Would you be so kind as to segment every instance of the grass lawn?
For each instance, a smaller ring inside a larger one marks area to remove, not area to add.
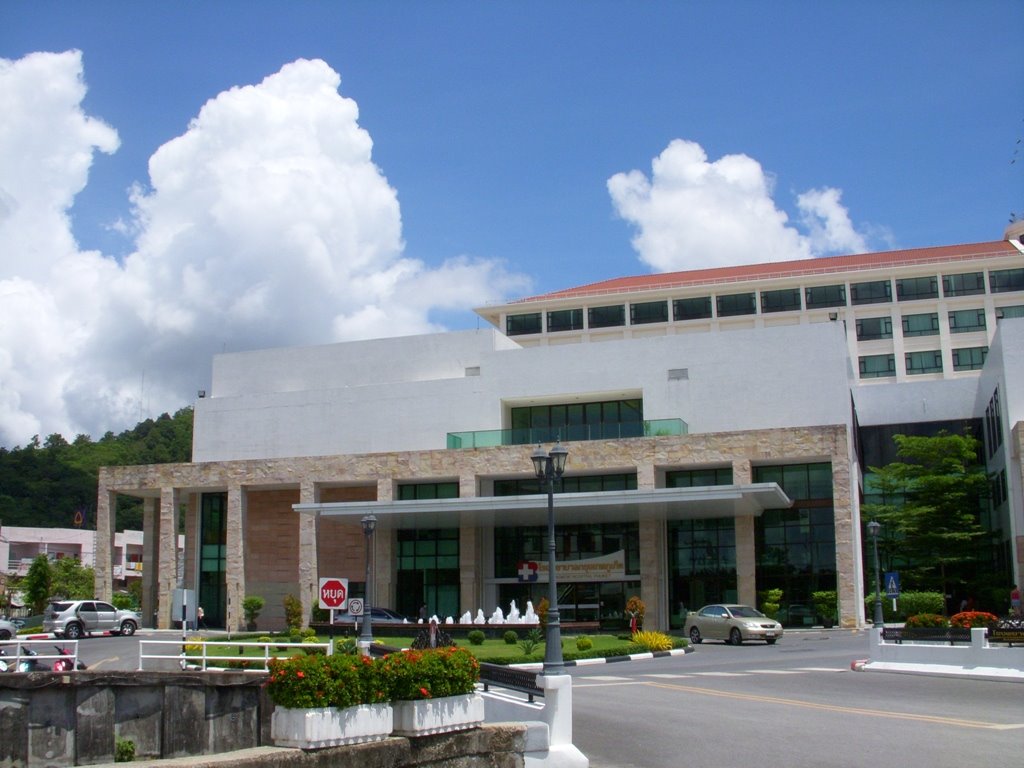
[[[519,643],[514,645],[506,644],[502,638],[487,639],[480,645],[473,645],[465,638],[455,638],[456,645],[467,649],[481,661],[497,661],[501,663],[513,663],[534,660],[544,652],[544,642],[537,644],[528,658]],[[604,651],[621,651],[624,647],[629,645],[629,641],[620,639],[613,635],[587,635],[593,643],[591,651],[594,655],[600,655]],[[411,638],[381,636],[375,638],[385,644],[400,647],[408,647]],[[576,636],[562,636],[563,655],[577,652],[575,641]]]

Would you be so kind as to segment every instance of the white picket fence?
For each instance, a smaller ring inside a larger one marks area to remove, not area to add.
[[[333,643],[249,642],[225,641],[211,641],[190,638],[186,640],[139,640],[139,671],[160,669],[165,670],[171,667],[194,671],[221,670],[228,668],[225,663],[244,661],[251,665],[240,671],[267,671],[269,660],[280,655],[282,650],[300,648],[304,650],[321,649],[328,655],[333,654]],[[235,656],[210,651],[219,648],[231,648],[239,650]],[[262,648],[262,655],[245,654],[243,650],[249,648]],[[175,649],[175,653],[158,653],[159,648]]]

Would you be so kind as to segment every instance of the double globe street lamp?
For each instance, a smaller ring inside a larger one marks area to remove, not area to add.
[[[550,676],[565,674],[562,654],[556,573],[556,551],[554,513],[554,480],[562,476],[565,469],[568,452],[558,441],[548,454],[539,443],[531,456],[536,476],[547,484],[548,500],[548,581],[549,591],[543,675]]]

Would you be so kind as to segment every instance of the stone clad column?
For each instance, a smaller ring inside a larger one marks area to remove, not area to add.
[[[159,508],[159,546],[157,585],[158,601],[158,627],[167,629],[171,627],[173,593],[179,584],[177,552],[178,510],[178,490],[172,487],[162,487],[160,491]]]
[[[141,604],[142,620],[145,626],[158,627],[157,617],[159,593],[158,583],[159,543],[159,520],[158,515],[159,499],[147,496],[143,501],[143,559]]]
[[[641,519],[639,523],[639,538],[641,593],[640,597],[645,605],[644,629],[668,631],[668,602],[667,589],[668,577],[666,563],[667,555],[666,522],[662,519]],[[625,595],[627,601],[632,595]]]
[[[116,528],[116,492],[109,491],[101,470],[98,488],[96,525],[97,523],[94,559],[94,589],[96,597],[108,601],[112,598],[113,565],[112,560],[114,549],[114,535]]]
[[[846,429],[839,428],[831,458],[834,531],[835,538],[837,589],[839,604],[839,626],[853,628],[861,625],[865,612],[861,577],[862,569],[860,533],[854,521],[859,518],[859,509],[851,491],[851,479],[846,449]]]
[[[298,573],[299,591],[303,611],[302,628],[308,627],[313,608],[319,606],[318,582],[317,535],[320,515],[316,513],[299,513],[299,569]],[[300,504],[311,504],[320,502],[319,484],[305,479],[300,485]]]
[[[756,579],[755,522],[753,516],[737,516],[734,520],[736,543],[736,558],[738,602],[757,607]],[[752,467],[749,459],[737,459],[732,462],[733,483],[737,485],[745,485],[752,483]]]
[[[244,614],[241,603],[246,596],[246,583],[244,537],[246,528],[246,494],[242,485],[229,485],[227,499],[227,515],[225,536],[226,562],[225,569],[227,604],[226,626],[229,631],[244,629]]]

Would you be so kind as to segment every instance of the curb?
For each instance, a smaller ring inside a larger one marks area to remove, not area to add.
[[[685,655],[694,651],[692,645],[685,648],[666,651],[638,653],[620,656],[564,661],[562,665],[566,667],[575,666],[584,666],[643,660],[656,658]],[[523,669],[530,671],[543,669],[543,662],[532,662],[525,664],[509,664],[509,668]]]

